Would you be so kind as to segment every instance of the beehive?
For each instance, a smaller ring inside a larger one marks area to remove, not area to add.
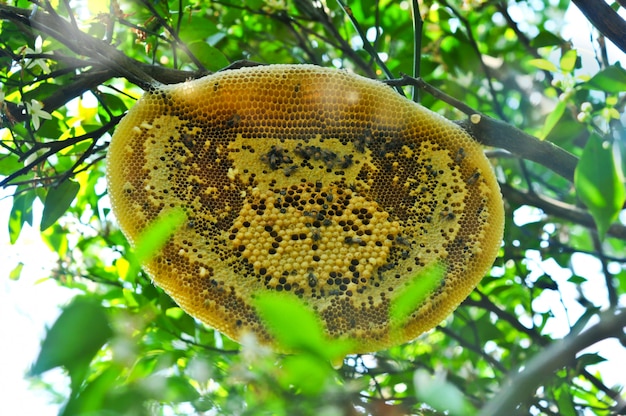
[[[354,339],[354,352],[374,351],[407,341],[438,324],[465,299],[491,265],[497,253],[503,232],[503,207],[498,185],[480,146],[462,128],[419,105],[404,99],[385,84],[343,71],[308,65],[270,65],[221,72],[204,78],[175,85],[155,87],[144,94],[118,126],[110,145],[107,167],[108,187],[115,216],[131,243],[160,213],[175,207],[185,211],[187,218],[162,250],[144,266],[156,284],[164,289],[186,312],[237,341],[245,332],[253,332],[261,342],[277,346],[256,312],[252,296],[263,291],[285,292],[304,301],[319,317],[330,338]],[[436,263],[446,265],[441,283],[398,330],[390,331],[389,307],[398,291],[426,267]]]

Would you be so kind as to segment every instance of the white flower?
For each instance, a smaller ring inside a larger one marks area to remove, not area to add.
[[[49,67],[46,61],[46,59],[42,58],[37,58],[35,59],[25,59],[25,68],[30,68],[34,66],[39,66],[42,70],[45,75],[51,72]],[[23,49],[23,55],[30,54],[42,54],[42,49],[43,41],[41,37],[42,36],[38,36],[35,41],[35,49],[27,48],[29,47]]]
[[[48,112],[44,111],[42,103],[32,98],[30,103],[26,103],[27,112],[31,117],[32,123],[35,130],[38,130],[40,125],[40,118],[45,119],[51,119],[52,117]]]

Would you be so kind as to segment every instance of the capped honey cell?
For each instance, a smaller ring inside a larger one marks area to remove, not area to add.
[[[145,93],[120,123],[112,139],[107,160],[108,188],[114,213],[131,244],[160,215],[172,209],[180,209],[188,217],[159,252],[143,265],[155,283],[166,291],[186,312],[237,341],[246,333],[254,333],[259,340],[280,350],[254,308],[254,295],[271,290],[298,298],[317,314],[330,339],[353,339],[354,352],[369,352],[405,342],[438,324],[466,298],[494,262],[501,241],[504,215],[501,196],[494,174],[479,144],[462,128],[433,112],[402,97],[385,84],[344,71],[308,65],[269,65],[225,71],[181,84],[155,86]],[[394,297],[426,268],[435,264],[443,268],[441,282],[398,330],[389,313]]]

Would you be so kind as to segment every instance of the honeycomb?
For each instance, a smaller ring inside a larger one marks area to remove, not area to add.
[[[120,123],[112,139],[107,160],[108,187],[114,212],[131,245],[142,231],[163,212],[176,207],[185,211],[187,218],[156,256],[143,265],[151,277],[188,313],[237,341],[246,333],[253,333],[259,341],[281,350],[254,308],[254,295],[266,291],[284,292],[299,299],[317,314],[330,339],[353,339],[354,352],[369,352],[406,342],[438,324],[466,298],[495,260],[503,232],[503,203],[494,174],[478,143],[454,123],[402,97],[382,83],[343,71],[308,65],[270,65],[226,71],[177,85],[157,86],[146,92]],[[441,282],[396,331],[390,317],[390,303],[425,267],[435,264],[443,268]]]

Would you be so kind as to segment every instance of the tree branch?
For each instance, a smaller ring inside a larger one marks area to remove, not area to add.
[[[442,91],[427,83],[422,78],[413,78],[403,74],[402,78],[385,81],[386,84],[395,86],[412,85],[422,89],[436,98],[449,104],[468,115],[471,119],[458,122],[459,125],[470,133],[482,144],[505,149],[524,159],[530,160],[545,166],[566,179],[573,182],[574,173],[578,160],[575,156],[550,142],[540,140],[505,122],[484,115],[466,104],[446,94]]]
[[[623,333],[626,322],[626,311],[618,309],[600,315],[600,322],[586,331],[574,336],[569,336],[556,342],[525,364],[523,370],[513,375],[504,390],[497,394],[480,412],[479,416],[490,416],[514,414],[518,404],[525,402],[542,380],[551,377],[556,370],[574,363],[578,352],[602,340],[618,336]]]
[[[573,183],[574,173],[578,160],[575,156],[550,142],[540,140],[502,121],[483,115],[476,114],[477,118],[470,116],[470,120],[464,120],[458,124],[473,135],[477,140],[486,145],[503,148],[519,156],[523,159],[530,160],[546,167]]]
[[[595,222],[592,216],[587,211],[567,203],[531,192],[522,192],[505,183],[500,183],[501,190],[505,198],[512,203],[520,205],[530,205],[542,209],[546,214],[559,217],[592,229],[596,228]],[[626,240],[626,227],[615,222],[609,229],[607,233],[617,238]]]
[[[599,31],[616,45],[621,50],[626,54],[626,23],[605,1],[593,0],[571,0],[587,18]]]

